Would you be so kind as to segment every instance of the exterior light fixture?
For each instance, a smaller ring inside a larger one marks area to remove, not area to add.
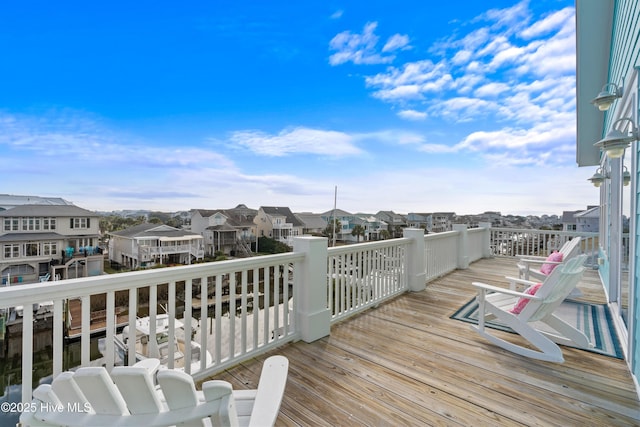
[[[606,137],[594,144],[597,147],[606,152],[607,156],[610,158],[619,158],[623,156],[626,149],[632,141],[637,141],[639,138],[639,133],[632,119],[628,118],[622,118],[615,121],[612,126],[610,131],[607,133]],[[631,133],[625,133],[615,128],[618,123],[624,122],[627,121],[631,124]]]
[[[628,186],[630,183],[631,179],[631,175],[626,166],[624,166],[623,177],[623,184],[624,186]]]
[[[602,173],[602,168],[598,168],[597,170],[592,177],[588,179],[597,188],[601,186],[601,185],[605,180],[608,176],[607,176]]]
[[[598,96],[591,101],[600,111],[604,111],[608,110],[614,101],[618,98],[622,97],[623,93],[622,88],[613,83],[608,83],[602,87],[602,89]]]

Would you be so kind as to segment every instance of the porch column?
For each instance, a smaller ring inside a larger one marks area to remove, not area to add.
[[[491,230],[492,226],[491,222],[479,222],[478,227],[484,229],[483,235],[483,239],[482,258],[489,258],[493,255],[491,248]]]
[[[458,243],[458,252],[457,269],[465,269],[469,267],[468,244],[468,235],[467,226],[463,224],[453,224],[453,230],[459,232]]]
[[[329,335],[331,315],[327,305],[327,278],[328,242],[327,238],[303,236],[293,238],[293,251],[305,253],[305,258],[294,271],[294,285],[297,292],[298,300],[296,318],[302,340],[309,343]]]
[[[414,292],[420,291],[426,289],[425,244],[425,235],[423,229],[405,228],[403,231],[403,237],[412,239],[406,255],[409,285],[409,289]]]

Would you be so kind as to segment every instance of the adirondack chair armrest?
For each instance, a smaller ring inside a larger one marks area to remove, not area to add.
[[[472,285],[476,287],[482,295],[486,294],[488,292],[495,292],[516,297],[520,297],[532,300],[542,300],[542,298],[532,295],[501,287],[490,285],[484,283],[478,282],[473,282]]]
[[[249,426],[273,426],[279,413],[280,407],[284,394],[288,373],[288,360],[285,356],[276,355],[266,359],[263,365],[255,397],[255,401],[250,418]]]
[[[541,256],[525,255],[519,255],[517,257],[519,261],[542,261],[546,260],[546,257]]]
[[[524,258],[519,260],[519,262],[523,263],[532,264],[543,264],[558,265],[563,264],[563,262],[549,261],[545,259],[539,259],[541,260],[535,259],[524,259]]]
[[[534,285],[538,283],[538,282],[533,281],[525,279],[517,278],[509,276],[505,276],[505,278],[509,283],[509,287],[510,289],[515,291],[517,285],[521,285],[524,287],[529,287]]]

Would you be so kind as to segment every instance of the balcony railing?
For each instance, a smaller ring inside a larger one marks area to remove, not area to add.
[[[427,282],[483,257],[532,253],[541,253],[576,233],[482,228],[468,230],[463,226],[457,226],[454,231],[427,235],[420,229],[405,229],[403,238],[327,248],[327,238],[295,237],[291,253],[177,267],[0,288],[0,310],[52,301],[53,325],[48,341],[52,343],[51,372],[54,376],[70,366],[63,366],[64,336],[70,325],[75,322],[80,342],[80,365],[91,364],[91,338],[99,328],[105,336],[106,350],[102,362],[109,370],[115,363],[115,337],[117,327],[132,321],[135,317],[150,316],[152,328],[150,336],[155,336],[155,322],[160,304],[165,306],[170,320],[168,341],[170,346],[178,341],[173,329],[176,317],[186,326],[185,336],[193,336],[203,349],[208,349],[213,357],[209,364],[203,357],[196,372],[191,372],[191,349],[186,345],[184,357],[185,370],[197,379],[208,377],[231,366],[293,340],[314,341],[329,334],[331,324],[408,291],[424,290]],[[29,401],[33,387],[34,312],[25,308],[22,315],[22,401]],[[69,319],[70,301],[80,302],[79,318]],[[128,340],[128,364],[135,363],[135,340]],[[595,250],[596,237],[588,235],[583,251]],[[168,367],[175,367],[174,354],[169,352]],[[103,319],[97,319],[96,311],[104,313]]]

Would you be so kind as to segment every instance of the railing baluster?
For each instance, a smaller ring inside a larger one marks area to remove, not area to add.
[[[129,302],[128,321],[128,325],[129,333],[127,338],[128,340],[128,361],[126,362],[129,366],[135,364],[136,360],[136,330],[137,308],[137,288],[129,288]]]
[[[115,350],[114,338],[116,325],[115,300],[115,291],[108,291],[106,295],[106,327],[105,344],[106,348],[105,363],[107,370],[111,371],[114,366]]]
[[[191,374],[192,351],[190,341],[192,334],[192,287],[193,283],[191,278],[185,280],[184,285],[184,294],[185,310],[183,315],[184,327],[184,334],[185,350],[184,354],[185,362],[184,368],[186,373]],[[200,369],[202,370],[206,367],[202,365],[202,361],[206,360],[205,351],[200,351]]]
[[[220,274],[216,276],[215,285],[215,319],[214,317],[215,325],[214,333],[215,345],[215,354],[214,359],[216,364],[220,363],[222,359],[222,340],[221,336],[222,332],[222,328],[221,324],[222,318],[222,287],[223,275]]]
[[[91,323],[90,314],[90,295],[84,295],[81,299],[81,362],[83,366],[89,365],[90,361],[90,321]]]
[[[23,305],[23,312],[22,339],[22,403],[31,403],[31,393],[33,357],[33,315],[32,306],[28,305]]]
[[[63,357],[62,359],[63,351],[63,311],[64,301],[61,299],[55,299],[53,308],[54,312],[53,317],[53,373],[54,377],[61,373],[63,368]]]
[[[263,345],[265,345],[270,341],[269,338],[270,318],[269,313],[269,307],[271,296],[271,283],[270,279],[271,273],[271,266],[264,267],[264,289],[263,312],[263,324],[264,328],[263,333]]]

